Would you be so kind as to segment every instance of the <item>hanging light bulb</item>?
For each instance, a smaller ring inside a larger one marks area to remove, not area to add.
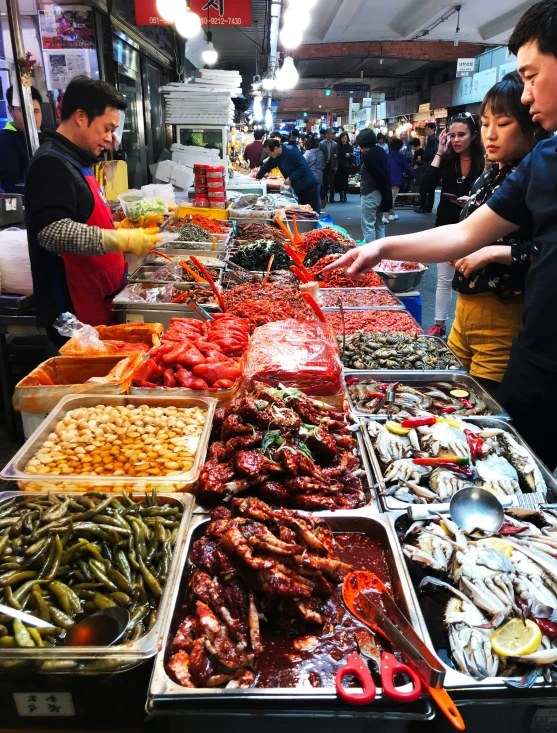
[[[284,27],[291,26],[302,31],[306,30],[310,26],[311,19],[309,11],[303,7],[291,5],[284,13]]]
[[[284,60],[284,62],[277,76],[277,89],[282,90],[288,90],[295,87],[299,79],[299,75],[294,64],[294,60],[291,56],[287,56]]]
[[[289,24],[282,27],[280,34],[280,41],[283,47],[289,49],[295,48],[301,44],[303,35],[301,28]]]
[[[208,65],[213,65],[217,62],[218,58],[218,54],[216,50],[212,41],[212,32],[208,30],[207,35],[207,41],[202,54],[203,61]]]
[[[275,89],[275,82],[274,75],[272,69],[263,77],[262,82],[262,88],[266,91],[271,91]]]
[[[185,0],[157,0],[156,6],[158,15],[165,20],[172,23],[182,14],[187,10]]]
[[[264,116],[261,97],[255,96],[253,104],[253,118],[259,122],[263,121]]]
[[[265,126],[268,130],[269,129],[273,127],[273,116],[271,107],[267,107],[266,111],[265,112]]]
[[[191,10],[187,9],[185,11],[180,13],[175,19],[176,32],[183,37],[189,39],[196,36],[201,28],[201,21],[198,15],[194,13]]]

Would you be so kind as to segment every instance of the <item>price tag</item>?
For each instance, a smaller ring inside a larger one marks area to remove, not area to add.
[[[8,198],[10,199],[6,199],[6,206],[5,204],[6,211],[16,211],[17,209],[17,200],[14,198]]]
[[[46,692],[37,693],[30,692],[26,693],[14,693],[13,696],[19,716],[26,717],[66,717],[75,716],[75,711],[71,694],[66,692],[58,693],[50,693]]]
[[[536,711],[530,729],[530,733],[553,733],[557,728],[557,708],[539,707]]]
[[[131,314],[126,314],[126,323],[144,323],[144,316],[139,314],[133,314],[129,313]]]

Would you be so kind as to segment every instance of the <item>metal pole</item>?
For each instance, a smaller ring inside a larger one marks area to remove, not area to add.
[[[14,59],[16,80],[21,106],[25,130],[26,141],[30,158],[35,152],[39,146],[38,132],[36,127],[32,99],[31,90],[23,86],[18,60],[24,58],[25,54],[18,0],[6,0],[8,21]]]

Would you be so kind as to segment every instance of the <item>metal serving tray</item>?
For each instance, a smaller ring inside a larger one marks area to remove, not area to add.
[[[410,386],[419,386],[432,382],[461,382],[477,393],[485,403],[490,411],[489,417],[495,417],[501,419],[510,420],[510,416],[498,402],[469,374],[461,374],[456,371],[449,370],[443,371],[414,371],[379,370],[375,371],[351,371],[347,378],[358,377],[362,379],[374,379],[381,382],[400,382]],[[371,419],[381,419],[387,416],[372,414],[356,408],[352,400],[347,386],[348,400],[352,413],[358,417],[363,417]]]
[[[322,291],[323,294],[327,293],[340,296],[342,300],[343,293],[353,293],[357,290],[376,291],[387,291],[395,300],[397,305],[385,306],[366,305],[366,304],[355,306],[343,306],[344,311],[349,311],[365,309],[382,310],[404,310],[406,309],[403,303],[386,287],[380,287],[378,288],[323,288]],[[339,310],[338,306],[332,306],[322,305],[321,307],[324,312]]]
[[[170,569],[160,602],[156,622],[150,630],[136,641],[114,646],[52,647],[36,647],[30,648],[0,647],[0,675],[17,673],[62,674],[88,675],[114,673],[126,671],[152,658],[161,647],[163,639],[167,633],[174,607],[175,589],[179,584],[187,556],[185,538],[190,526],[194,498],[188,494],[178,494],[166,495],[159,492],[158,497],[159,504],[168,504],[182,507],[183,517],[177,532]],[[44,496],[44,494],[32,492],[7,491],[0,493],[0,503],[13,497],[22,501]],[[135,502],[145,502],[145,494],[131,495]],[[70,491],[59,494],[61,496],[80,496]],[[119,494],[115,492],[113,497],[117,498]]]
[[[233,218],[232,221],[234,221],[236,225],[236,232],[237,230],[237,226],[244,224],[251,223],[255,221],[265,223],[278,229],[279,228],[274,219],[238,218]],[[301,221],[297,220],[297,227],[300,234],[308,232],[316,229],[320,219],[314,220],[303,220]],[[293,233],[293,219],[289,219],[284,222],[289,226],[291,232]]]
[[[546,683],[540,674],[532,690],[520,690],[507,686],[502,677],[492,677],[481,680],[477,680],[456,670],[452,664],[447,633],[441,619],[433,629],[426,619],[429,614],[424,609],[420,594],[416,592],[417,602],[414,610],[419,619],[421,629],[425,630],[424,640],[427,646],[434,651],[446,671],[444,686],[454,700],[460,704],[477,704],[483,701],[490,704],[535,705],[537,700],[548,702],[548,698],[555,700],[555,686]],[[410,565],[403,556],[398,539],[398,532],[410,526],[411,522],[405,512],[393,512],[386,515],[389,524],[397,538],[397,551],[402,557],[407,569],[407,580],[414,590],[413,574],[408,569]],[[497,693],[495,698],[493,692]]]
[[[215,264],[210,266],[218,267],[223,265],[224,252],[220,250],[175,250],[165,249],[164,254],[171,258],[173,261],[177,262],[181,259],[186,260],[192,255],[198,257],[210,258],[215,260]],[[161,266],[169,262],[159,257],[155,253],[151,253],[144,258],[142,265],[154,265]]]
[[[410,378],[412,376],[420,373],[431,374],[437,374],[448,372],[458,374],[467,374],[468,370],[442,339],[437,337],[427,336],[427,334],[421,334],[421,336],[425,336],[429,339],[434,339],[439,342],[449,351],[453,354],[453,356],[460,366],[459,368],[452,370],[419,369],[413,370],[384,370],[393,373],[396,371],[398,375]],[[359,370],[348,368],[343,365],[343,369],[346,374],[350,376],[358,374],[372,376],[378,373],[379,370]]]
[[[160,650],[157,655],[148,693],[147,711],[154,714],[190,713],[196,705],[211,706],[211,713],[217,713],[222,706],[231,712],[246,704],[253,715],[258,708],[263,714],[271,712],[270,705],[281,700],[281,707],[300,715],[310,715],[315,712],[311,705],[317,705],[321,714],[326,709],[330,709],[332,714],[356,714],[356,709],[339,701],[335,687],[314,688],[309,685],[303,687],[285,688],[218,689],[214,688],[185,688],[172,680],[166,673],[165,664],[168,649],[180,620],[181,602],[184,597],[189,579],[186,571],[180,585],[176,584],[171,600],[174,607],[174,622],[167,632]],[[418,634],[424,638],[424,634],[415,612],[416,601],[392,527],[385,516],[340,511],[321,515],[327,520],[334,533],[363,533],[380,541],[384,547],[390,573],[394,598],[404,611]],[[362,717],[390,717],[398,719],[426,719],[430,716],[429,699],[421,699],[414,705],[397,705],[387,701],[380,688],[372,705],[357,709]],[[185,543],[188,555],[194,542],[203,535],[210,518],[206,515],[198,515],[193,518]]]
[[[548,493],[539,503],[557,500],[557,480],[546,467],[537,457],[528,445],[507,420],[493,417],[458,417],[464,422],[473,423],[483,428],[499,428],[509,432],[516,441],[531,453],[547,485]],[[371,438],[367,430],[366,424],[367,420],[360,418],[363,439],[369,454],[371,464],[379,486],[379,498],[385,511],[396,511],[405,510],[411,505],[393,497],[380,495],[386,488],[382,464],[373,446]],[[428,507],[435,511],[436,503],[427,503]],[[517,497],[528,495],[518,491]],[[376,420],[386,420],[386,418],[377,417]],[[538,493],[535,498],[540,498]]]
[[[382,309],[371,306],[367,306],[359,308],[354,308],[348,311],[351,315],[360,311],[368,313],[374,311],[383,311],[386,309]],[[421,332],[415,335],[421,336],[425,335],[423,331],[422,326],[413,316],[409,311],[406,311],[406,314],[420,331]],[[339,313],[341,308],[330,308],[326,309],[326,313]],[[346,337],[352,336],[356,331],[346,335]],[[342,332],[336,334],[337,336],[342,337]],[[396,311],[398,315],[401,313],[400,309]],[[387,346],[384,348],[388,348]]]
[[[140,396],[83,394],[85,395],[70,395],[62,399],[4,468],[0,474],[5,479],[36,483],[52,482],[52,488],[58,490],[56,484],[62,482],[70,491],[72,482],[102,490],[104,484],[115,486],[135,483],[139,488],[143,485],[189,485],[197,479],[205,459],[212,426],[213,415],[217,404],[216,400],[208,397],[170,397],[163,394],[149,397]],[[146,405],[156,407],[201,407],[207,411],[206,420],[199,439],[193,466],[187,471],[175,475],[140,477],[104,475],[100,476],[76,474],[67,475],[59,474],[32,474],[25,471],[27,464],[55,429],[57,423],[61,421],[69,411],[83,407],[93,407],[99,405],[114,406],[135,405]]]
[[[161,280],[154,277],[161,268],[160,264],[153,264],[151,265],[143,265],[136,269],[129,278],[128,283],[143,283],[159,285],[167,284],[178,285],[198,285],[202,283],[197,283],[192,280],[183,281],[167,280]],[[219,270],[219,274],[215,282],[219,283],[222,281],[222,277],[225,264],[222,262],[209,267]]]

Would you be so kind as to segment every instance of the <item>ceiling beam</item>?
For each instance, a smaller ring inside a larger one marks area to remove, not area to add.
[[[326,32],[323,37],[323,41],[330,41],[341,38],[348,27],[354,23],[362,8],[366,0],[344,0],[335,15],[330,22]]]
[[[359,57],[365,59],[369,57],[424,60],[422,61],[435,61],[454,62],[461,57],[470,57],[478,55],[485,50],[485,44],[460,43],[456,48],[452,41],[373,41],[369,42],[344,42],[300,45],[295,52],[296,60],[325,59],[348,57]]]
[[[408,37],[420,29],[430,21],[434,21],[438,15],[452,7],[455,3],[444,0],[425,0],[425,2],[419,3],[414,2],[410,3],[410,8],[406,7],[399,13],[395,17],[389,27],[404,38]]]
[[[487,40],[496,37],[513,29],[524,12],[538,1],[536,0],[527,0],[515,8],[495,17],[495,18],[478,27],[478,32],[482,39]]]

